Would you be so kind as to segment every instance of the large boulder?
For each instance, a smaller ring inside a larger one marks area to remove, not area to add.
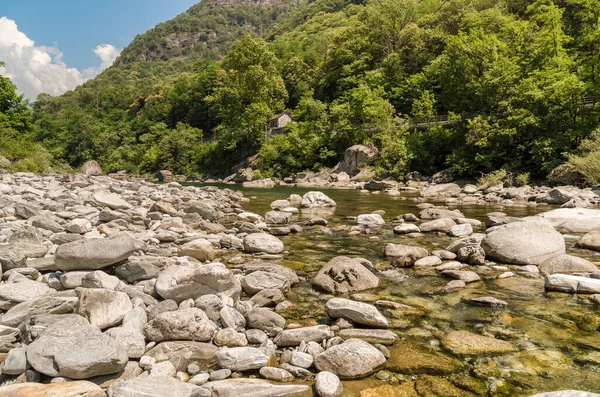
[[[302,208],[329,207],[336,207],[337,205],[333,200],[323,193],[319,191],[311,191],[304,194],[301,204]]]
[[[358,324],[373,327],[388,327],[388,321],[379,311],[375,306],[365,303],[342,298],[333,298],[328,300],[325,306],[325,310],[328,316],[334,319],[340,318],[344,318]]]
[[[361,225],[362,225],[369,227],[377,227],[381,226],[385,224],[385,222],[381,216],[382,215],[376,214],[360,214],[362,215],[358,215],[356,220],[356,224]]]
[[[460,194],[462,189],[461,190],[460,186],[454,183],[444,183],[446,184],[433,185],[426,187],[422,188],[420,194],[424,197],[443,197],[454,196]]]
[[[354,176],[359,172],[361,167],[369,165],[378,157],[379,153],[378,149],[371,143],[368,143],[363,145],[355,145],[348,148],[345,151],[343,160],[338,167],[341,171],[346,173],[350,176]]]
[[[585,233],[593,231],[600,231],[600,210],[596,209],[572,208],[559,208],[539,214],[537,215],[548,220],[551,225],[558,230],[569,233]]]
[[[564,274],[573,273],[584,273],[598,270],[598,268],[591,262],[585,259],[570,255],[564,254],[551,257],[539,265],[539,269],[542,274],[551,274],[560,273]]]
[[[147,324],[144,331],[147,338],[153,341],[180,340],[203,341],[201,342],[210,341],[217,329],[216,324],[211,321],[207,316],[205,312],[197,308],[193,307],[188,309],[166,312],[159,315]]]
[[[231,297],[235,300],[239,298],[241,287],[239,282],[227,268],[222,263],[210,263],[212,264],[202,265],[197,267],[174,265],[168,267],[159,274],[155,285],[155,289],[158,294],[165,299],[172,299],[179,303],[187,299],[195,299],[203,295],[223,293]]]
[[[84,239],[60,245],[56,250],[55,257],[55,263],[58,268],[63,271],[82,270],[97,270],[123,261],[130,257],[138,248],[138,243],[126,234],[114,234],[109,237],[100,239]]]
[[[356,259],[343,256],[332,258],[325,266],[324,265],[312,281],[312,284],[330,293],[345,293],[365,290],[377,287],[379,284],[379,278],[375,275],[363,265],[365,259]]]
[[[259,253],[278,254],[282,252],[284,245],[282,241],[277,238],[271,235],[264,233],[253,233],[246,236],[243,241],[244,251],[251,253]]]
[[[527,265],[539,265],[549,258],[558,255],[565,254],[566,249],[564,239],[552,226],[542,220],[526,219],[524,221],[506,224],[489,229],[481,242],[481,247],[484,251],[487,258],[508,264]]]
[[[316,356],[314,362],[316,368],[320,371],[327,371],[332,373],[343,379],[356,379],[365,377],[374,372],[386,362],[385,356],[376,348],[370,344],[359,339],[350,339],[342,343],[331,347],[324,352]]]
[[[69,317],[54,323],[47,327],[43,334],[27,347],[27,360],[34,369],[43,374],[54,377],[61,376],[74,379],[85,379],[96,376],[112,374],[119,372],[124,368],[128,360],[127,352],[124,346],[112,338],[104,334],[97,328],[91,325],[84,318]]]
[[[93,160],[90,160],[86,162],[80,167],[80,172],[85,175],[88,176],[98,176],[103,174],[102,168],[101,167],[97,161]]]
[[[103,190],[97,190],[93,195],[94,201],[101,207],[107,207],[113,210],[125,209],[131,209],[133,206],[126,201],[122,199],[120,195]]]
[[[115,383],[111,388],[112,397],[162,397],[166,396],[181,397],[211,397],[211,392],[202,387],[180,381],[170,377],[152,375],[154,376],[139,376],[133,379]]]

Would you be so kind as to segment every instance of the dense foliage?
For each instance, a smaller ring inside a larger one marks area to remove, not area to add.
[[[187,12],[137,37],[112,68],[75,90],[55,99],[42,94],[33,105],[36,138],[56,157],[76,166],[93,157],[108,171],[150,172],[166,167],[178,173],[229,174],[232,166],[259,151],[258,166],[264,174],[289,175],[299,171],[336,165],[347,146],[369,141],[378,146],[382,154],[375,166],[379,173],[400,177],[412,169],[428,174],[451,166],[458,174],[475,176],[498,169],[539,178],[575,154],[589,157],[600,118],[599,105],[589,98],[600,98],[600,2],[591,0],[317,0],[310,2],[272,1],[258,7],[255,0],[220,1],[212,0],[195,5]],[[288,128],[288,134],[265,139],[265,123],[274,114],[286,109],[297,121]],[[441,115],[448,115],[448,123],[429,124]]]

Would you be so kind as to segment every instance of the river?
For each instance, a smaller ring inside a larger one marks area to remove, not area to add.
[[[454,239],[444,235],[432,234],[417,238],[394,235],[392,219],[403,213],[420,213],[411,195],[394,196],[349,190],[317,189],[324,192],[338,204],[326,227],[305,225],[302,233],[281,237],[285,245],[284,259],[278,262],[293,269],[304,280],[286,295],[296,308],[282,315],[291,322],[307,325],[330,323],[324,311],[324,304],[331,296],[314,289],[309,281],[324,264],[337,255],[367,258],[378,269],[381,282],[378,288],[349,296],[355,300],[374,301],[378,299],[388,300],[415,307],[415,311],[404,313],[391,312],[391,329],[398,334],[398,341],[390,347],[391,355],[386,369],[365,380],[345,383],[348,395],[357,395],[360,390],[384,384],[398,387],[396,394],[385,394],[382,388],[376,395],[400,395],[401,385],[416,381],[419,395],[442,396],[468,396],[479,395],[502,396],[526,396],[540,392],[565,389],[575,389],[600,392],[600,310],[588,301],[587,296],[545,292],[543,277],[519,273],[519,266],[507,266],[508,269],[481,268],[477,270],[483,281],[468,284],[466,288],[448,293],[435,293],[448,282],[433,269],[394,269],[383,255],[387,242],[420,246],[430,251],[447,247]],[[508,341],[517,348],[513,354],[454,356],[439,343],[445,333],[464,330]],[[241,191],[251,200],[243,205],[245,210],[265,215],[272,201],[316,189],[281,187],[270,189],[246,189],[236,185],[216,185]],[[472,205],[458,207],[466,217],[485,221],[486,213],[500,211],[516,217],[531,216],[550,209],[546,206],[529,206]],[[348,230],[355,223],[346,217],[372,212],[383,209],[386,225],[367,234],[349,235]],[[491,296],[508,302],[507,308],[491,308],[470,305],[469,298]],[[589,251],[575,249],[573,236],[566,236],[568,252],[600,264],[600,256]],[[517,276],[499,280],[498,275],[509,270]],[[310,216],[300,214],[293,221],[302,225]],[[485,231],[481,226],[476,232]]]

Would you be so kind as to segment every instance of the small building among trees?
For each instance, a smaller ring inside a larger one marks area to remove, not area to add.
[[[293,122],[291,115],[286,112],[281,112],[272,117],[268,122],[266,130],[266,134],[267,138],[271,137],[275,135],[282,134],[286,133],[286,127],[288,123]]]

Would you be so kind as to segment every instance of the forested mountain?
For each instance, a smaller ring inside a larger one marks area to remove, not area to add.
[[[500,169],[543,177],[556,166],[570,159],[592,180],[600,167],[592,165],[600,147],[600,133],[593,134],[600,121],[600,48],[600,2],[593,0],[326,0],[303,1],[269,0],[204,0],[181,15],[136,37],[111,68],[74,90],[54,99],[42,94],[33,105],[34,136],[56,158],[76,167],[89,158],[97,159],[107,171],[149,172],[165,168],[184,174],[195,172],[222,176],[231,173],[231,166],[260,151],[258,165],[263,175],[287,176],[303,170],[335,165],[346,147],[371,140],[382,153],[375,166],[378,174],[401,177],[412,169],[427,174],[450,167],[463,176]],[[296,119],[287,134],[265,139],[265,123],[273,114],[286,110]],[[424,125],[447,115],[448,123]]]

